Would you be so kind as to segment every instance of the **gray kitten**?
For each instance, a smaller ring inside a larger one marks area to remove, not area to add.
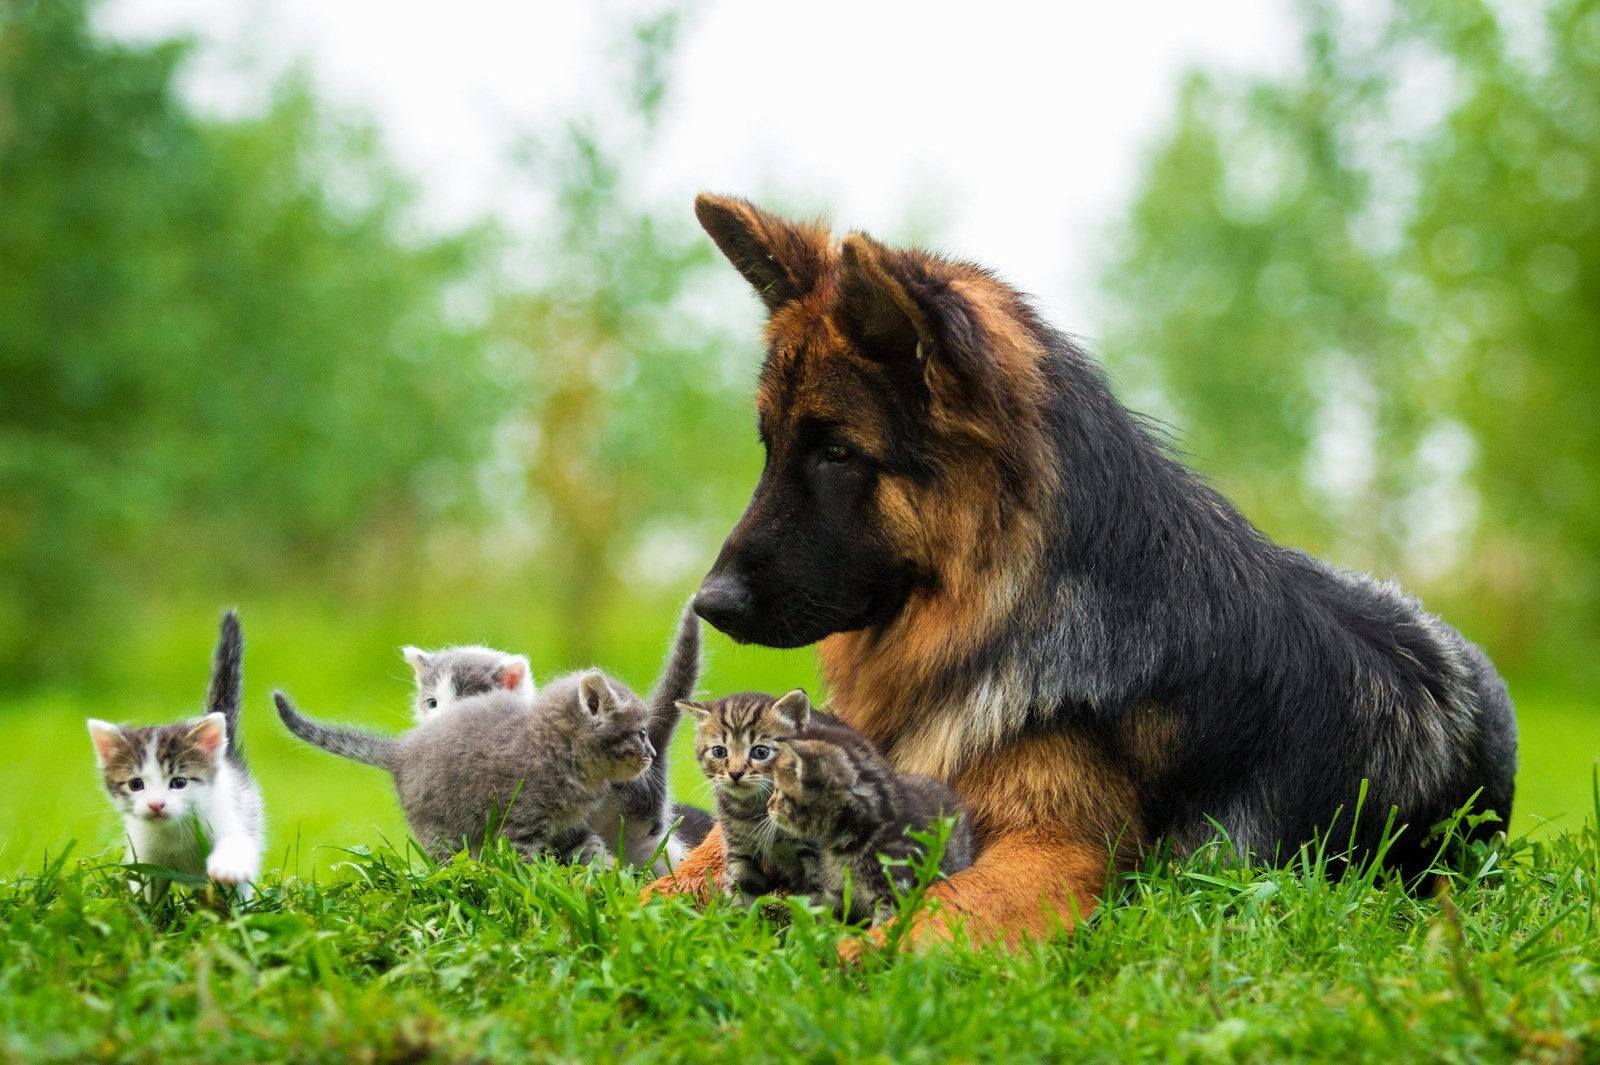
[[[448,647],[431,652],[412,646],[402,647],[402,653],[414,671],[416,686],[414,717],[418,725],[438,714],[446,713],[462,699],[500,689],[515,693],[530,707],[537,691],[525,656],[510,654],[486,647],[474,645]]]
[[[612,787],[588,823],[613,848],[621,841],[621,860],[636,867],[648,867],[657,875],[664,875],[694,846],[701,842],[714,822],[706,812],[671,800],[668,776],[668,751],[681,716],[680,702],[692,697],[701,669],[700,622],[691,607],[685,607],[665,665],[649,696],[650,722],[647,731],[658,755],[646,772],[636,779]],[[672,832],[674,821],[680,822],[676,832]]]
[[[660,853],[652,868],[660,874],[682,855],[685,844],[698,844],[711,824],[705,812],[673,804],[669,796],[665,753],[681,716],[676,702],[692,694],[700,669],[699,620],[686,608],[666,664],[647,703],[621,685],[612,682],[621,702],[644,713],[646,737],[654,753],[643,773],[613,781],[590,806],[586,821],[591,831],[611,847],[621,841],[621,860],[642,867]],[[541,696],[530,699],[520,693],[532,683],[507,683],[507,678],[518,678],[527,660],[485,648],[452,649],[456,668],[445,670],[444,652],[429,657],[419,671],[419,683],[428,680],[433,687],[419,687],[417,708],[424,725],[392,740],[349,729],[325,727],[301,717],[281,698],[279,714],[295,735],[333,753],[382,768],[395,768],[396,744],[419,745],[455,731],[435,728],[468,707],[475,708],[474,720],[487,706],[502,712],[523,710],[536,713],[550,704],[550,692],[564,681],[557,681]],[[480,691],[463,690],[461,682],[476,677],[483,683]],[[439,697],[445,685],[452,688],[448,705]],[[424,706],[429,690],[442,705]],[[674,821],[683,818],[679,832],[668,838]],[[541,785],[541,794],[555,794]],[[489,747],[479,748],[487,758]]]
[[[128,728],[93,719],[87,722],[106,793],[124,820],[128,861],[160,865],[186,873],[207,875],[219,884],[233,887],[239,900],[250,899],[265,843],[262,797],[245,763],[239,729],[242,694],[243,635],[235,611],[224,613],[202,717],[158,727]],[[170,881],[147,877],[144,894],[150,902],[165,894]]]
[[[700,634],[698,618],[687,608],[681,617],[676,639],[650,699],[651,723],[647,730],[658,755],[644,775],[612,786],[589,821],[590,827],[628,864],[638,867],[649,865],[657,875],[663,875],[691,848],[703,840],[713,822],[705,811],[670,801],[668,752],[680,715],[675,703],[692,695],[700,670]],[[535,695],[526,657],[473,645],[428,652],[409,646],[402,651],[417,675],[416,718],[419,723],[450,710],[460,699],[500,688],[516,692],[531,704]],[[680,822],[676,833],[671,832],[674,821]]]
[[[501,834],[527,859],[550,853],[564,861],[586,861],[605,853],[604,843],[586,822],[611,784],[640,776],[656,758],[646,729],[650,716],[645,703],[625,688],[619,690],[598,670],[558,678],[528,707],[517,694],[499,689],[460,700],[448,714],[438,715],[399,737],[388,738],[320,725],[301,716],[281,691],[274,694],[279,715],[293,734],[328,751],[391,771],[410,831],[440,861],[464,845],[476,856],[488,834]]]
[[[938,818],[955,817],[939,868],[947,875],[969,867],[973,861],[974,842],[971,824],[953,790],[932,778],[899,773],[869,745],[835,743],[836,737],[795,737],[781,742],[774,770],[776,786],[768,802],[769,817],[782,830],[816,841],[822,852],[813,896],[845,920],[878,923],[893,915],[895,889],[903,892],[914,886],[914,871],[906,864],[886,866],[883,859],[902,861],[922,853],[922,844],[908,833],[930,831]],[[850,885],[848,913],[845,906],[845,883]]]

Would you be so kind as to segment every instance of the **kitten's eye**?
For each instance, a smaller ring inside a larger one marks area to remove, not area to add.
[[[132,778],[126,782],[127,789],[135,792],[143,790],[144,786],[144,782],[139,778]]]
[[[425,700],[425,706],[429,709],[436,709],[438,704],[437,698],[430,697]]]
[[[841,444],[834,444],[827,447],[824,451],[824,457],[830,464],[842,464],[849,461],[854,455],[853,449]]]
[[[170,780],[169,785],[172,790],[181,790],[187,786],[187,778],[179,777],[175,777]]]
[[[711,748],[710,753],[712,757],[719,759],[726,758],[728,754],[727,750],[724,746],[716,745]]]
[[[753,760],[762,761],[769,757],[771,751],[766,745],[757,745],[752,748],[750,753]]]

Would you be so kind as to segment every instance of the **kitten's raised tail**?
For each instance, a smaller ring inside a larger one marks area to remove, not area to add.
[[[692,698],[701,670],[701,634],[699,617],[693,612],[692,603],[686,606],[680,619],[676,637],[664,667],[649,696],[648,707],[650,714],[649,737],[659,753],[663,752],[670,743],[681,713],[676,703]]]
[[[392,771],[397,763],[401,745],[397,740],[342,727],[325,726],[302,716],[282,691],[274,691],[274,699],[280,718],[291,733],[303,740],[330,753],[368,765]]]
[[[205,714],[220,713],[224,716],[228,754],[239,766],[244,764],[240,719],[242,703],[242,675],[243,645],[242,630],[236,610],[229,609],[222,615],[220,636],[214,652],[213,665],[205,702]]]

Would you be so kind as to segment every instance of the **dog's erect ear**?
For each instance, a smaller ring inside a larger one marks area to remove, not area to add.
[[[832,253],[830,232],[820,223],[792,222],[762,210],[741,199],[701,193],[695,200],[695,213],[703,228],[728,260],[754,288],[770,312],[809,293],[818,282]]]
[[[957,267],[919,252],[891,248],[862,233],[850,233],[842,242],[841,294],[848,329],[852,331],[865,354],[901,371],[905,379],[919,378],[936,399],[951,402],[961,399],[975,406],[989,405],[1007,391],[995,378],[1005,362],[996,350],[997,342],[1016,341],[1022,334],[1019,323],[1008,320],[992,321],[995,312],[973,303],[981,290]]]
[[[934,279],[915,255],[884,246],[864,233],[852,233],[843,238],[843,297],[852,323],[872,348],[883,354],[912,357],[923,363],[939,353],[939,323],[932,290]]]

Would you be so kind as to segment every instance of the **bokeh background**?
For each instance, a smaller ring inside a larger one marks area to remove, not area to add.
[[[407,724],[410,678],[397,647],[480,641],[529,653],[539,677],[595,663],[641,688],[652,679],[679,611],[742,508],[760,465],[749,398],[759,357],[757,305],[692,224],[691,195],[706,187],[981,260],[1016,282],[1105,359],[1126,402],[1166,422],[1176,446],[1273,537],[1399,581],[1489,650],[1510,681],[1524,735],[1516,829],[1574,826],[1590,811],[1600,703],[1600,0],[1415,0],[1138,6],[1090,14],[1078,5],[821,3],[765,12],[740,4],[376,3],[0,0],[0,876],[24,870],[69,843],[97,851],[119,836],[97,784],[83,718],[162,723],[198,708],[221,606],[239,606],[248,639],[246,737],[274,822],[270,864],[307,875],[329,867],[346,847],[404,835],[382,775],[295,746],[278,727],[267,695],[282,685],[310,712],[396,730]],[[712,634],[707,690],[817,688],[812,653],[738,648]],[[680,791],[708,800],[680,744]]]

